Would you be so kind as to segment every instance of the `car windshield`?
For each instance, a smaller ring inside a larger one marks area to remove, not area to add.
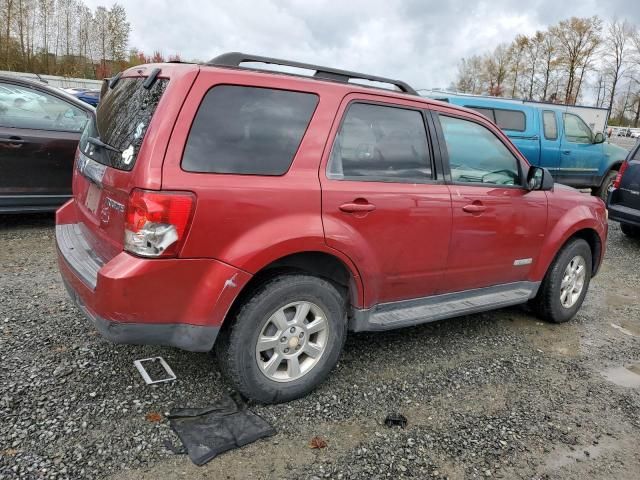
[[[168,83],[168,79],[158,79],[148,88],[144,87],[145,77],[121,78],[112,89],[108,89],[98,106],[95,121],[88,122],[80,143],[81,150],[87,155],[99,162],[118,169],[131,170],[143,141],[149,124]],[[100,148],[90,141],[89,137],[96,138],[114,149]]]

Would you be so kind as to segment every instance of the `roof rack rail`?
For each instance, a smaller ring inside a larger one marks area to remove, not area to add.
[[[208,65],[215,66],[238,67],[243,63],[252,62],[292,67],[310,70],[314,70],[315,73],[312,78],[348,83],[352,79],[356,79],[389,84],[394,86],[402,92],[414,95],[419,95],[413,88],[406,83],[402,81],[366,74],[331,68],[298,62],[248,54],[237,52],[229,52],[220,55],[205,63]]]

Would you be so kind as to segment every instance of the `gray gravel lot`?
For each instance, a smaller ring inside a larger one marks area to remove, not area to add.
[[[629,240],[612,223],[606,260],[579,315],[567,325],[552,325],[539,322],[521,307],[386,333],[350,335],[340,364],[323,386],[306,398],[283,405],[254,408],[277,428],[278,435],[220,456],[204,467],[194,467],[186,456],[173,454],[162,445],[166,439],[179,444],[163,416],[171,407],[203,407],[226,390],[211,356],[157,347],[115,346],[102,340],[68,301],[57,272],[52,215],[0,217],[0,478],[140,479],[339,478],[369,479],[386,478],[469,478],[638,479],[640,468],[640,244]],[[134,359],[162,354],[179,377],[174,383],[146,386],[133,366]],[[390,429],[382,425],[387,412],[401,411],[410,420],[406,430]],[[312,436],[323,436],[329,446],[320,450],[308,448]]]
[[[612,136],[609,140],[609,142],[620,146],[629,150],[634,147],[638,139],[627,137],[622,137]]]

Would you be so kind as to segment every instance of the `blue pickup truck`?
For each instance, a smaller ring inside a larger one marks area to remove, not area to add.
[[[614,181],[617,173],[628,152],[621,147],[605,142],[606,138],[602,132],[594,133],[581,117],[560,106],[545,104],[535,105],[501,99],[460,95],[448,95],[439,93],[432,98],[473,109],[494,121],[506,134],[532,165],[544,167],[551,171],[556,182],[579,188],[591,188],[593,193],[606,201],[607,193]]]

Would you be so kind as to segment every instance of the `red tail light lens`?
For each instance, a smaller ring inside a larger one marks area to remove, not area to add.
[[[620,167],[613,184],[614,189],[615,188],[619,188],[623,174],[628,166],[628,161],[625,160]]]
[[[195,202],[195,195],[188,192],[160,192],[135,189],[130,194],[126,212],[124,249],[136,255],[148,257],[172,257],[177,255],[183,243],[191,223]]]

